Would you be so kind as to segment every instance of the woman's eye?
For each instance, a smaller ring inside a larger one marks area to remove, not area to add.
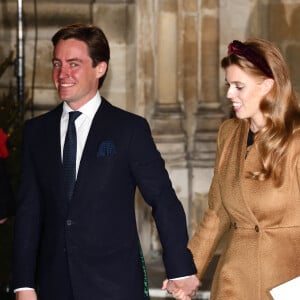
[[[237,91],[238,90],[242,90],[244,88],[241,86],[236,86]]]

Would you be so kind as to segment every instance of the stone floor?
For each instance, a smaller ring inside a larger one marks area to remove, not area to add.
[[[156,257],[146,260],[147,267],[149,280],[149,284],[151,300],[172,299],[166,292],[161,290],[162,283],[165,278],[165,273],[162,261],[160,257]],[[209,300],[210,289],[213,275],[219,258],[219,256],[215,256],[209,266],[206,272],[203,277],[202,281],[202,286],[200,287],[196,297],[193,299],[204,300]]]

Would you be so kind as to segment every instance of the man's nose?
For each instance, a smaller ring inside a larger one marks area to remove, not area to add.
[[[61,66],[60,70],[59,71],[59,78],[64,78],[69,76],[69,68],[66,66]]]

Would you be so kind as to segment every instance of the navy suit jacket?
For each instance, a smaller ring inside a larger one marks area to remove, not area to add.
[[[184,210],[173,189],[162,159],[154,144],[148,124],[145,119],[115,107],[102,98],[102,103],[94,118],[81,159],[73,196],[69,207],[64,194],[60,139],[60,120],[62,112],[62,104],[50,112],[26,122],[24,133],[24,145],[20,193],[18,199],[15,228],[14,279],[14,287],[35,287],[37,270],[41,300],[65,300],[66,278],[70,279],[75,300],[96,300],[101,299],[115,300],[148,299],[145,276],[140,249],[135,216],[134,203],[136,187],[138,186],[145,200],[152,208],[152,213],[158,229],[163,248],[163,259],[168,277],[177,277],[196,273],[190,251],[186,248],[188,239]]]

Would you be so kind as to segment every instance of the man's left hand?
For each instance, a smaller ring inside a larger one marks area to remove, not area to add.
[[[9,218],[2,218],[4,219],[0,219],[0,224],[4,224],[7,220]]]

